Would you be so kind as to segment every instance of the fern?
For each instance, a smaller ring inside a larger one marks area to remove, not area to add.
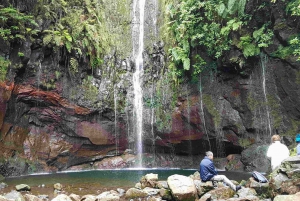
[[[217,9],[218,13],[219,16],[223,16],[224,12],[226,9],[226,7],[224,3],[221,3],[218,7],[218,11]]]
[[[184,58],[183,61],[183,66],[184,70],[189,70],[190,68],[190,59],[188,58]]]
[[[48,34],[44,36],[43,39],[43,43],[44,45],[48,45],[50,42],[51,44],[51,42],[53,38],[52,34]]]
[[[238,7],[238,14],[240,17],[244,15],[245,5],[246,7],[246,1],[248,0],[239,0]]]
[[[78,61],[76,59],[72,57],[71,59],[70,57],[70,60],[69,65],[70,63],[69,67],[71,71],[71,72],[76,73],[78,72]]]
[[[236,6],[235,7],[236,0],[229,0],[228,3],[228,11],[231,15],[232,14],[237,10],[235,10]]]

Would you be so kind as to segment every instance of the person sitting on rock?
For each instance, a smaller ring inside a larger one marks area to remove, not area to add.
[[[200,164],[200,175],[201,179],[203,182],[210,181],[214,182],[217,181],[217,182],[220,181],[226,183],[229,187],[235,191],[237,191],[242,188],[241,187],[240,185],[235,185],[224,175],[218,175],[218,173],[214,165],[213,160],[213,154],[211,151],[207,151],[206,154],[206,155]]]
[[[267,153],[267,157],[270,157],[271,159],[271,164],[272,170],[274,170],[281,165],[281,162],[285,159],[289,157],[289,150],[286,145],[285,145],[280,142],[281,138],[279,135],[273,135],[271,138],[272,143],[269,147]]]

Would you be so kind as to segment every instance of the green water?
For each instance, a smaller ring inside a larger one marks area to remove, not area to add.
[[[75,172],[65,172],[50,174],[45,174],[22,176],[18,177],[6,178],[4,182],[10,185],[15,185],[23,183],[32,186],[45,185],[49,185],[57,183],[68,184],[99,184],[106,187],[134,187],[135,184],[140,181],[140,178],[145,175],[151,173],[158,174],[158,180],[166,180],[170,176],[176,174],[187,176],[194,174],[198,170],[194,169],[187,170],[185,169],[123,169],[120,170],[98,170]],[[250,177],[250,173],[240,172],[221,172],[218,174],[224,174],[230,179],[234,180],[239,181],[243,179],[247,179]]]

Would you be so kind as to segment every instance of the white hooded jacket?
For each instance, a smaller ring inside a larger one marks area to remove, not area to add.
[[[271,158],[271,162],[272,170],[273,170],[279,166],[280,166],[281,162],[288,157],[289,157],[289,151],[286,145],[282,144],[280,141],[276,141],[270,145],[267,152],[267,157],[269,157]]]

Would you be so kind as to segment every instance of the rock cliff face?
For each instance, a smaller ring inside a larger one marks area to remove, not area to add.
[[[173,88],[172,79],[167,74],[167,58],[159,27],[162,19],[156,17],[164,13],[157,2],[153,0],[146,3],[145,14],[145,39],[143,87],[144,110],[143,115],[143,141],[145,153],[195,155],[202,154],[208,150],[213,150],[216,155],[221,157],[231,154],[242,154],[242,160],[247,170],[257,169],[265,158],[264,154],[272,134],[277,133],[284,136],[284,142],[288,145],[293,145],[293,136],[299,131],[300,111],[299,63],[291,54],[284,58],[272,57],[272,53],[281,45],[285,46],[290,35],[299,33],[298,18],[286,15],[283,3],[279,2],[265,9],[270,15],[255,16],[250,26],[255,26],[266,18],[271,18],[274,33],[273,44],[264,50],[259,56],[246,59],[244,66],[241,68],[231,59],[240,57],[242,53],[235,49],[229,50],[225,59],[215,67],[215,71],[201,74],[196,82],[186,82]],[[123,154],[126,149],[135,149],[136,136],[134,132],[133,109],[133,91],[132,76],[135,69],[132,51],[136,38],[135,33],[123,36],[123,41],[132,41],[131,47],[124,45],[127,53],[119,56],[115,50],[105,57],[101,67],[92,69],[84,59],[80,60],[77,73],[73,74],[67,66],[65,52],[57,52],[41,43],[40,35],[33,41],[26,40],[20,43],[8,43],[0,40],[0,55],[11,60],[11,66],[7,73],[7,79],[0,84],[0,104],[1,158],[0,173],[6,176],[31,171],[40,171],[63,170],[82,164],[90,164],[112,156]],[[23,0],[25,1],[0,1],[1,5],[7,6],[11,4],[23,12],[31,12],[36,4],[35,1]],[[248,1],[246,11],[253,14],[251,8],[258,2]],[[47,21],[39,25],[41,30],[47,29]],[[126,0],[126,6],[130,9],[130,2]],[[25,54],[21,57],[17,56],[19,51]],[[135,25],[128,24],[129,30]],[[127,14],[134,11],[129,9]],[[263,172],[269,167],[264,167]]]

